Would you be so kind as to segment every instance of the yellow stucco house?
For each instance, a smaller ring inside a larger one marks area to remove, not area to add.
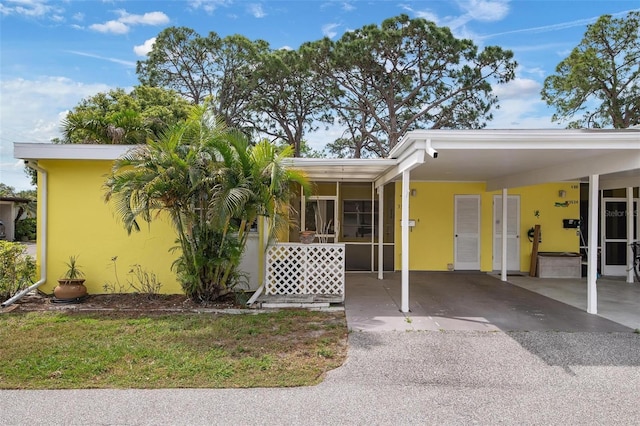
[[[420,130],[407,133],[386,159],[291,159],[293,167],[303,169],[315,184],[312,196],[296,195],[293,199],[299,228],[316,231],[316,243],[340,245],[344,270],[372,272],[398,271],[402,273],[402,310],[408,310],[409,271],[497,271],[505,281],[509,271],[528,273],[531,267],[532,231],[539,224],[541,232],[540,252],[588,253],[589,312],[595,311],[595,282],[599,273],[624,276],[631,258],[627,243],[638,238],[639,221],[637,211],[640,176],[640,129],[620,130]],[[168,252],[175,244],[174,232],[163,216],[130,237],[116,219],[111,205],[104,203],[102,186],[114,160],[131,147],[115,145],[66,145],[15,143],[14,156],[39,171],[38,259],[41,275],[38,285],[45,291],[51,291],[69,256],[74,254],[85,269],[89,293],[104,293],[104,284],[114,281],[113,258],[123,270],[136,263],[157,275],[166,294],[182,291],[170,267],[177,254]],[[256,231],[244,266],[250,274],[253,290],[263,284],[270,260],[265,254],[266,243]],[[281,242],[299,242],[298,228],[281,237]]]

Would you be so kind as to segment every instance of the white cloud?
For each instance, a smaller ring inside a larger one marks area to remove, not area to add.
[[[508,0],[465,0],[458,3],[461,8],[466,11],[465,15],[474,20],[486,22],[493,22],[501,20],[505,18],[509,11],[509,7]]]
[[[475,40],[480,38],[474,32],[467,28],[467,24],[472,21],[493,22],[501,20],[505,18],[509,12],[509,0],[460,0],[456,3],[463,13],[459,15],[440,17],[430,9],[417,10],[407,5],[402,5],[403,9],[417,17],[422,18],[435,23],[440,26],[448,27],[456,38],[466,38]]]
[[[142,15],[138,15],[130,14],[123,10],[117,11],[120,15],[118,21],[130,25],[163,25],[169,23],[169,17],[162,12],[152,12],[146,13]]]
[[[356,8],[354,5],[349,2],[343,2],[342,5],[342,9],[345,11],[352,11],[356,9]]]
[[[53,18],[57,16],[64,10],[59,7],[48,4],[46,0],[8,0],[0,4],[0,15],[21,15],[30,18],[45,18],[51,13]]]
[[[553,122],[551,119],[553,112],[541,98],[540,93],[542,86],[540,82],[531,79],[523,78],[517,78],[507,83],[493,86],[493,93],[499,97],[499,102],[500,108],[493,111],[494,119],[486,124],[488,128],[499,129],[529,129],[552,128],[561,128],[563,126]]]
[[[33,80],[27,80],[19,78],[0,81],[0,93],[2,93],[2,102],[0,106],[0,154],[2,166],[2,182],[20,189],[25,189],[29,188],[29,182],[24,174],[22,165],[13,159],[13,142],[49,142],[52,138],[60,136],[59,129],[61,119],[81,100],[96,93],[109,91],[112,87],[102,84],[88,84],[76,82],[64,77],[41,77]]]
[[[440,18],[434,13],[430,9],[421,10],[417,10],[407,5],[400,6],[406,11],[415,15],[416,17],[431,21],[439,25]]]
[[[170,22],[169,17],[162,12],[151,12],[140,15],[132,14],[127,13],[125,10],[118,10],[117,13],[121,16],[116,20],[111,20],[101,24],[93,24],[88,27],[91,29],[102,33],[123,34],[127,34],[133,25],[155,25],[153,26],[163,25]]]
[[[487,123],[487,128],[498,129],[529,129],[560,128],[564,127],[551,121],[552,112],[549,111],[544,102],[537,98],[532,98],[528,99],[510,99],[500,102],[500,109],[493,111],[494,119]]]
[[[72,19],[76,21],[80,22],[84,21],[85,16],[84,13],[77,13],[73,15]]]
[[[504,84],[500,84],[493,87],[493,92],[500,100],[513,99],[527,99],[533,97],[540,99],[540,92],[542,85],[537,81],[530,79],[520,78],[516,78]]]
[[[196,10],[201,9],[210,14],[213,13],[217,9],[222,6],[228,6],[232,4],[232,0],[189,0],[189,8]]]
[[[267,14],[265,13],[261,4],[249,4],[248,9],[249,13],[253,15],[256,18],[262,18],[266,16]]]
[[[337,35],[337,31],[336,30],[339,26],[339,24],[335,23],[330,23],[322,26],[322,34],[327,37],[329,38],[333,38]]]
[[[155,37],[152,38],[147,40],[141,45],[136,45],[133,49],[135,54],[142,57],[146,56],[152,49],[156,39]]]
[[[112,20],[102,24],[92,24],[89,28],[95,31],[103,33],[124,34],[129,33],[129,26],[119,21]]]
[[[516,71],[516,75],[521,74],[527,74],[535,76],[539,78],[544,78],[546,74],[546,72],[543,68],[539,67],[534,67],[530,68],[523,65],[519,65]]]

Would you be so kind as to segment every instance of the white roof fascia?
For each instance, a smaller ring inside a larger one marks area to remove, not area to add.
[[[14,143],[14,157],[18,159],[31,160],[59,159],[64,160],[114,160],[138,145],[116,145],[94,144],[64,144],[42,143]]]
[[[375,188],[377,188],[384,185],[405,171],[409,171],[425,163],[426,151],[423,149],[417,149],[409,154],[403,153],[403,159],[398,161],[398,163],[395,167],[391,168],[385,173],[377,179],[375,181]]]
[[[604,154],[585,159],[576,160],[563,163],[561,167],[555,166],[542,168],[521,173],[488,180],[487,183],[487,191],[499,190],[505,188],[509,188],[525,186],[547,182],[561,181],[578,179],[590,175],[600,175],[640,169],[640,149],[634,151],[629,149],[623,151],[609,152],[603,147]]]
[[[397,156],[413,142],[431,140],[432,146],[436,149],[516,149],[629,149],[640,148],[640,131],[633,129],[598,130],[484,130],[415,130],[407,133],[400,143],[390,152],[390,156]],[[606,142],[606,146],[601,145]]]
[[[294,167],[303,168],[306,166],[318,166],[327,167],[336,166],[360,168],[369,166],[382,167],[389,167],[394,165],[398,162],[394,159],[372,158],[301,158],[289,158],[285,159],[286,162],[290,162]]]

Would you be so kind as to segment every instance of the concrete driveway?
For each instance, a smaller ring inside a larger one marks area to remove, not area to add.
[[[391,331],[365,332],[353,331],[349,336],[349,356],[344,366],[330,372],[324,382],[314,387],[275,389],[218,389],[103,390],[51,391],[0,391],[0,411],[2,425],[346,425],[502,424],[555,425],[607,424],[626,425],[637,424],[640,414],[638,391],[640,387],[640,335],[631,333],[499,332],[426,331],[404,332]]]
[[[378,280],[374,274],[347,274],[345,307],[349,329],[364,331],[416,330],[447,331],[512,331],[625,332],[632,331],[629,327],[596,315],[591,315],[580,309],[509,283],[505,283],[494,277],[483,273],[439,272],[410,272],[409,311],[406,315],[400,312],[400,273],[386,273],[383,280]]]
[[[350,326],[348,358],[343,366],[328,373],[324,382],[314,387],[275,389],[174,389],[146,390],[0,391],[1,423],[9,425],[98,425],[321,425],[528,424],[532,425],[637,424],[640,414],[640,335],[619,324],[480,274],[457,274],[417,273],[412,276],[412,314],[405,316],[398,312],[399,281],[392,275],[382,282],[369,275],[348,275],[346,314]]]

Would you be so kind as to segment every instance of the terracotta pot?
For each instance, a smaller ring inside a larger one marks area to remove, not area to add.
[[[57,299],[64,300],[68,300],[77,299],[87,295],[87,289],[84,283],[85,279],[75,279],[71,280],[67,279],[58,279],[59,285],[55,287],[54,291],[54,295]]]
[[[300,232],[300,242],[304,244],[308,244],[312,243],[315,237],[315,231],[304,231]]]

